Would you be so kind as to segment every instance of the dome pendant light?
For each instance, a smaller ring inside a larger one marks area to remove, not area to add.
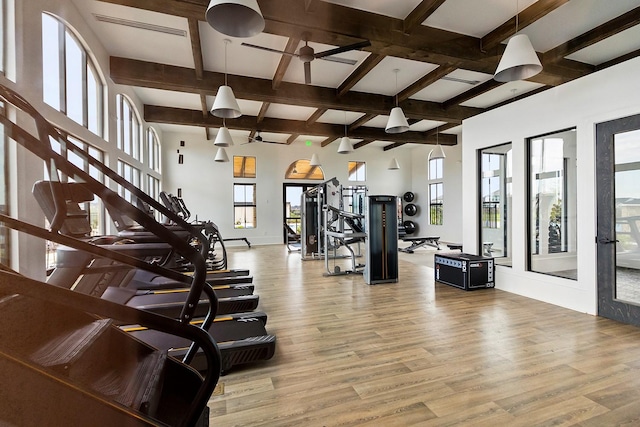
[[[395,98],[396,102],[396,106],[391,110],[390,114],[385,130],[386,133],[394,134],[401,133],[405,132],[409,130],[409,126],[406,118],[402,110],[398,105],[397,75],[400,69],[395,69],[393,70],[396,75],[396,94]]]
[[[344,112],[345,118],[344,126],[345,130],[345,136],[341,138],[340,144],[337,152],[341,154],[347,154],[353,152],[354,150],[353,146],[350,140],[347,135],[347,126],[346,111]]]
[[[205,14],[205,17],[210,26],[216,30],[228,36],[235,37],[251,37],[263,32],[265,25],[265,21],[258,5],[257,0],[211,0]]]
[[[237,118],[242,115],[239,106],[232,90],[227,83],[227,46],[231,41],[225,38],[225,84],[218,89],[211,112],[214,116],[222,118]]]
[[[524,80],[534,76],[541,72],[543,68],[537,55],[527,35],[525,34],[517,34],[518,30],[518,6],[516,2],[517,7],[516,14],[516,34],[508,42],[494,75],[494,80],[501,82],[509,82],[513,81]]]

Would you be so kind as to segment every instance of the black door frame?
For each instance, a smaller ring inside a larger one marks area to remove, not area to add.
[[[283,185],[283,199],[282,222],[284,223],[286,220],[287,188],[292,187],[301,187],[303,192],[318,185],[317,183],[306,183],[285,182]],[[286,243],[287,239],[287,233],[283,226],[283,243]]]
[[[596,183],[597,205],[597,233],[596,237],[597,251],[597,279],[598,315],[629,324],[640,326],[640,306],[616,299],[616,265],[615,180],[614,134],[632,131],[640,129],[640,115],[635,115],[602,123],[596,124]]]

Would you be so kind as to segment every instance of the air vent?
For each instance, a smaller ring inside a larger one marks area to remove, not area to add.
[[[444,80],[473,85],[480,83],[480,81],[476,80],[469,80],[452,77],[446,76],[441,78]]]
[[[163,26],[120,18],[96,14],[93,15],[97,21],[130,27],[167,34],[186,37],[188,33],[184,30]]]

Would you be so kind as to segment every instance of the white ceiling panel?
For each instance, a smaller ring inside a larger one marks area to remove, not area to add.
[[[578,1],[570,1],[549,14],[541,20],[537,21],[522,31],[529,36],[534,47],[539,52],[545,52],[598,26],[630,10],[640,6],[640,0],[617,0],[613,1],[593,0],[580,0]]]
[[[492,75],[466,70],[458,69],[447,75],[445,79],[440,79],[409,98],[425,101],[439,102],[440,103],[452,98],[476,86],[493,78]]]
[[[434,121],[428,120],[422,120],[418,122],[411,125],[410,126],[410,131],[424,132],[435,128],[441,125],[443,125],[447,122]]]
[[[353,91],[366,92],[392,96],[399,92],[425,75],[438,67],[438,65],[422,62],[415,61],[394,57],[386,57],[352,88]],[[395,69],[399,70],[397,74],[397,87]]]
[[[109,40],[105,47],[110,55],[193,68],[194,64],[188,28],[188,23],[186,19],[144,10],[101,2],[89,2],[82,0],[74,0],[85,20],[101,40]],[[168,34],[168,32],[176,32],[180,35]],[[98,14],[103,20],[95,19]],[[171,51],[171,55],[166,54]]]
[[[198,94],[171,91],[165,90],[137,87],[134,90],[136,94],[144,104],[186,109],[197,110],[201,110],[200,98]]]
[[[305,121],[317,110],[315,108],[271,103],[265,115],[266,117]]]
[[[375,13],[399,19],[404,19],[422,0],[390,0],[325,0],[326,2],[345,6],[357,9]]]
[[[380,128],[385,129],[389,118],[389,116],[387,115],[378,115],[364,124],[367,127]]]
[[[598,65],[636,50],[640,48],[640,25],[638,25],[588,47],[566,57],[570,59],[594,65]]]
[[[242,115],[254,116],[258,115],[262,105],[262,102],[256,101],[237,99]],[[208,102],[209,110],[213,106],[213,102],[215,99],[215,97],[208,97]]]
[[[438,8],[423,24],[429,26],[459,33],[480,38],[495,29],[515,15],[517,7],[521,11],[525,9],[538,0],[476,0],[472,1],[466,0],[448,0]]]
[[[480,108],[486,108],[518,96],[536,89],[544,85],[527,81],[517,81],[504,84],[490,91],[484,93],[465,102],[459,105]]]
[[[340,124],[338,125],[351,124],[365,114],[364,113],[336,110],[328,110],[316,121],[323,123]]]
[[[265,33],[249,38],[235,38],[226,36],[214,30],[205,22],[199,22],[200,34],[202,47],[204,68],[209,71],[224,73],[225,69],[225,40],[231,41],[226,47],[227,69],[228,74],[239,75],[267,79],[272,79],[282,55],[241,45],[244,42],[279,50],[283,50],[286,46],[288,38]]]

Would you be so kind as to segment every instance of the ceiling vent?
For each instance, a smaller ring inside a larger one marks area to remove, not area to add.
[[[120,18],[96,14],[93,15],[97,21],[130,27],[140,29],[157,32],[165,34],[174,35],[184,37],[188,36],[185,30],[163,26]]]

